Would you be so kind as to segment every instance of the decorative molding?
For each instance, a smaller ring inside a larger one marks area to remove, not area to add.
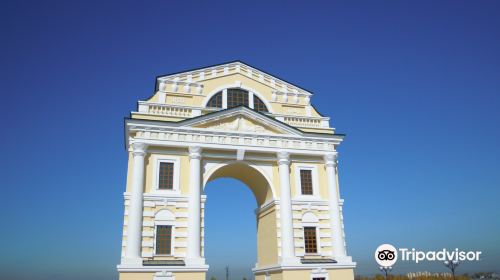
[[[202,150],[200,146],[189,146],[189,155],[190,159],[200,159],[201,157],[201,152]]]
[[[290,154],[289,152],[280,150],[277,154],[278,162],[280,164],[290,165]]]
[[[152,180],[153,185],[151,188],[152,192],[160,193],[164,193],[165,195],[180,194],[180,179],[181,177],[180,158],[178,157],[163,155],[153,155],[153,176]],[[165,162],[168,163],[174,163],[173,186],[172,190],[165,190],[159,189],[159,179],[160,165]]]
[[[294,199],[299,199],[304,201],[315,200],[320,199],[320,190],[318,174],[317,168],[315,165],[307,164],[302,164],[302,163],[295,166],[295,182],[296,190]],[[311,171],[313,190],[313,195],[306,195],[302,194],[302,185],[300,175],[300,170],[309,170]]]
[[[219,123],[215,125],[210,127],[210,129],[216,129],[229,131],[250,132],[255,132],[264,133],[268,131],[263,127],[263,126],[250,124],[250,125],[246,124],[249,123],[243,117],[239,116],[234,120],[230,122],[219,122]]]
[[[329,167],[336,167],[337,165],[337,160],[338,154],[337,152],[334,152],[330,153],[326,153],[324,157],[325,165]]]
[[[154,102],[142,101],[138,102],[138,112],[132,112],[133,114],[149,116],[157,116],[177,118],[186,119],[202,115],[208,113],[228,108],[225,102],[225,98],[223,98],[223,108],[208,108],[205,103],[205,107],[183,105],[181,104],[164,104],[163,95],[160,98],[159,103]],[[271,105],[266,103],[268,101],[263,98],[259,97],[266,105],[270,111],[270,112],[264,114],[273,117],[278,120],[294,127],[307,128],[334,129],[329,126],[330,117],[316,117],[310,116],[310,106],[296,106],[300,108],[305,108],[306,115],[273,113]],[[188,95],[181,93],[170,93],[169,96],[190,97],[195,94]],[[211,98],[207,98],[204,102],[208,102]],[[254,92],[252,93],[258,96],[260,95]]]
[[[134,141],[132,144],[134,158],[136,156],[143,156],[146,154],[147,144],[143,142]]]

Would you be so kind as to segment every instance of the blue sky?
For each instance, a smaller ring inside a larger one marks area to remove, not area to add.
[[[123,117],[136,108],[136,102],[151,95],[156,75],[239,59],[315,92],[312,101],[322,114],[332,117],[332,125],[347,136],[340,150],[341,195],[345,200],[345,223],[349,253],[358,263],[357,274],[371,274],[378,271],[372,253],[379,244],[387,242],[397,246],[424,249],[458,248],[483,251],[483,261],[462,264],[458,271],[498,270],[500,260],[500,162],[500,2],[496,1],[270,1],[260,2],[122,1],[118,2],[34,1],[4,1],[0,10],[1,50],[1,139],[0,176],[1,180],[0,217],[3,226],[0,232],[0,279],[111,279],[116,276],[115,266],[119,261],[124,189],[127,157],[123,145]],[[233,181],[218,180],[208,187],[207,224],[207,255],[216,275],[231,258],[231,267],[245,275],[253,265],[255,256],[254,215],[255,202],[248,189]],[[424,270],[442,271],[442,264],[413,265],[401,263],[394,268],[396,273]],[[223,202],[237,196],[242,202],[228,211]],[[232,233],[239,233],[240,238],[225,248],[222,242]],[[210,218],[224,213],[228,219]],[[240,260],[234,260],[234,254],[246,255]],[[228,222],[239,216],[237,224]]]

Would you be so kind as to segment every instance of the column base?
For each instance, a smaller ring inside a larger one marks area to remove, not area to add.
[[[121,265],[129,267],[142,267],[142,258],[122,258],[121,261]]]
[[[350,256],[340,256],[336,257],[333,257],[334,260],[337,261],[338,264],[344,264],[348,265],[353,264],[352,257]]]
[[[185,261],[186,266],[188,267],[193,266],[197,266],[197,267],[201,266],[205,266],[205,259],[203,258],[186,258]]]
[[[281,262],[280,260],[281,266],[293,266],[300,265],[300,259],[296,257],[291,257],[287,258],[281,258]]]

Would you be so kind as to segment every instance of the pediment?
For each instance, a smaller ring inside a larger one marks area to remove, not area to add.
[[[277,134],[284,133],[277,129],[270,126],[254,120],[242,115],[237,115],[239,116],[230,117],[222,119],[201,124],[195,125],[193,127],[201,128],[218,130],[236,132],[262,133],[266,133]]]
[[[182,126],[185,127],[199,128],[209,130],[231,132],[265,134],[289,134],[296,135],[302,133],[296,129],[285,124],[271,117],[266,116],[251,109],[244,107],[237,107],[201,116],[197,118],[184,121]]]

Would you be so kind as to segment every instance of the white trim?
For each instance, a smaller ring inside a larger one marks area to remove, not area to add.
[[[165,155],[152,155],[153,159],[153,185],[150,190],[154,193],[165,194],[180,194],[179,181],[180,183],[180,157],[169,156]],[[160,163],[164,162],[169,163],[174,163],[173,186],[172,190],[159,190],[159,171]]]
[[[306,211],[302,216],[301,223],[302,235],[302,239],[304,244],[303,251],[304,255],[309,256],[321,256],[322,254],[322,249],[321,251],[322,246],[321,242],[320,233],[319,220],[315,214],[310,211]],[[307,227],[314,227],[315,229],[317,252],[315,253],[306,253],[305,243],[305,239],[304,228]]]
[[[175,256],[175,222],[163,220],[158,221],[155,219],[154,231],[153,246],[153,256]],[[156,252],[157,232],[157,226],[171,226],[171,235],[170,254],[157,254]]]
[[[248,93],[249,107],[252,109],[254,109],[254,96],[253,91],[249,91]]]
[[[194,144],[198,145],[203,148],[210,149],[235,150],[243,148],[250,152],[252,151],[259,152],[275,153],[282,150],[285,150],[290,153],[296,155],[307,155],[322,156],[325,152],[334,150],[334,143],[327,143],[328,146],[323,148],[319,148],[315,150],[311,149],[305,149],[299,146],[295,147],[284,147],[282,144],[282,140],[269,139],[270,137],[264,137],[262,138],[264,142],[273,142],[275,143],[259,145],[256,140],[256,144],[236,144],[228,141],[232,139],[237,139],[240,143],[239,139],[244,139],[241,132],[238,136],[216,135],[207,135],[210,137],[214,138],[219,142],[215,143],[206,143],[194,141],[188,138],[180,140],[158,139],[150,138],[146,136],[144,137],[141,136],[136,139],[151,145],[166,147],[188,147]],[[253,136],[249,135],[248,137],[260,140],[260,139],[255,132]],[[172,132],[175,136],[184,133]],[[224,142],[218,141],[222,138],[226,139]]]
[[[294,199],[307,201],[310,200],[319,200],[320,198],[319,181],[317,168],[315,165],[307,164],[300,163],[295,166],[295,178],[296,194],[294,198]],[[311,195],[303,195],[302,193],[302,189],[300,175],[300,171],[303,170],[309,170],[311,171],[313,190],[313,194]]]
[[[222,92],[222,109],[227,109],[227,89],[223,89]],[[216,95],[217,94],[219,93],[217,92],[211,96],[210,99],[207,100],[204,106],[206,108],[208,103],[212,97]]]
[[[117,266],[118,273],[119,272],[157,272],[165,269],[167,267],[163,266],[134,266],[125,264],[121,264]],[[206,272],[210,266],[206,265],[187,265],[185,266],[170,266],[169,265],[168,270],[174,272]]]

